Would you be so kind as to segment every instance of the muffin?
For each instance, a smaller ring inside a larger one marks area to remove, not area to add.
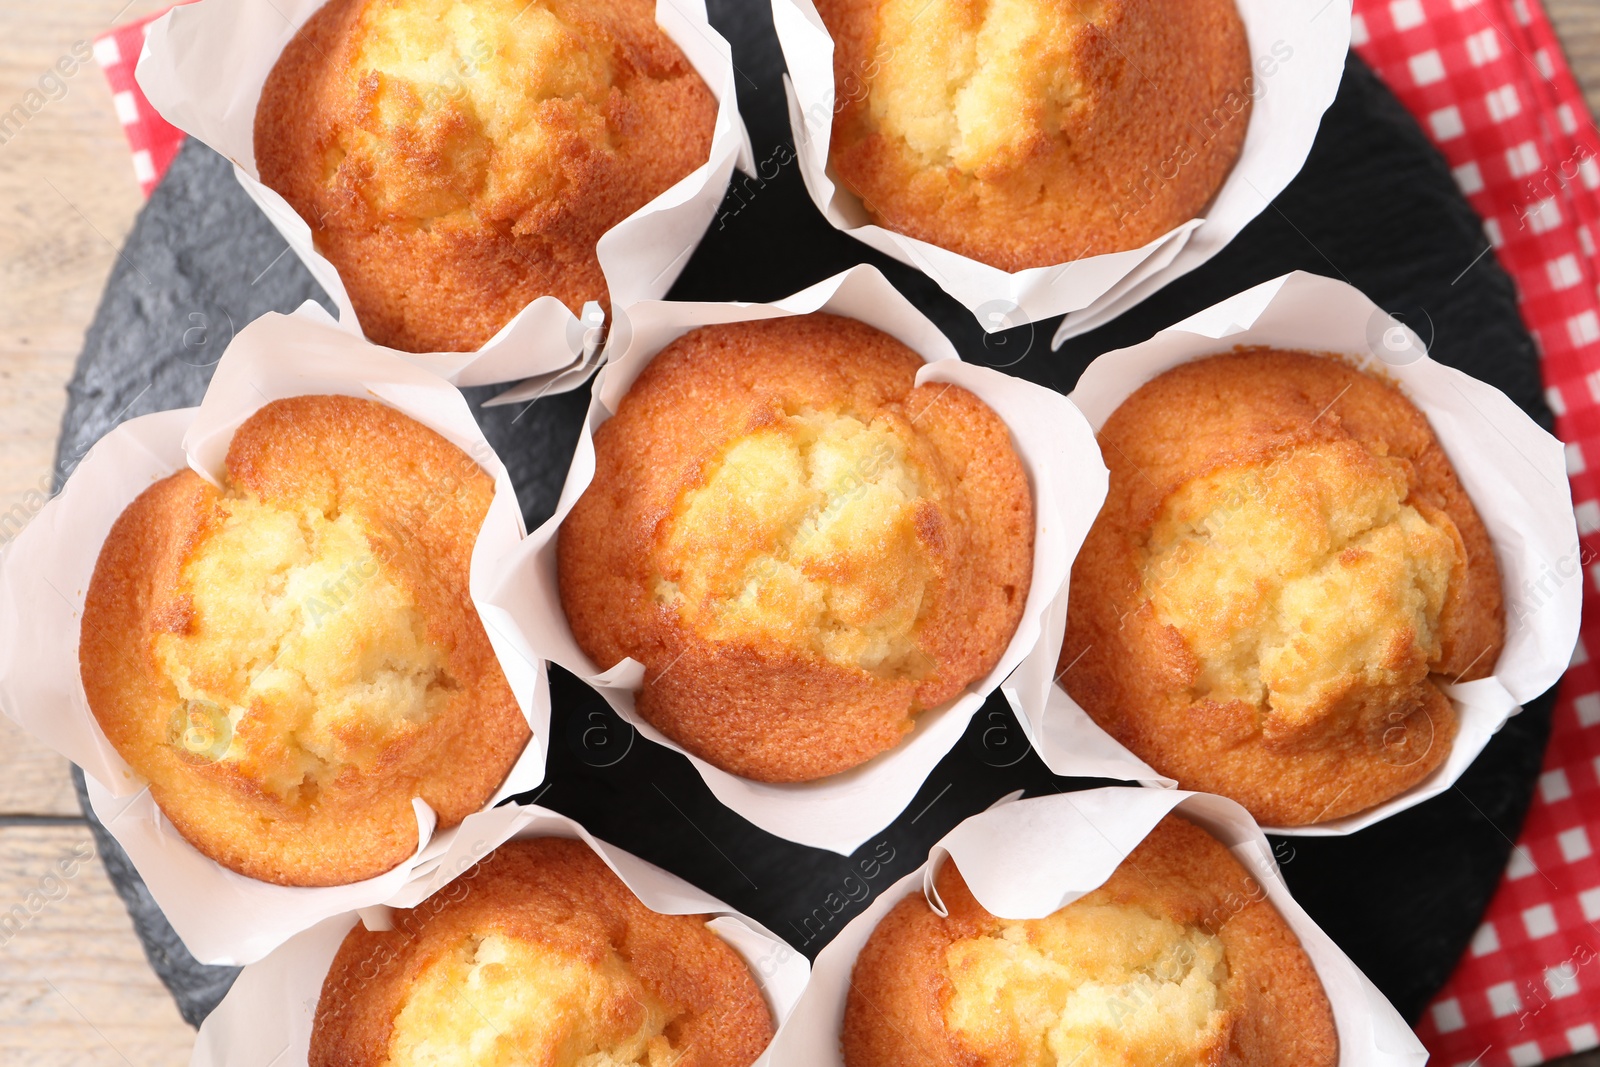
[[[411,352],[477,350],[534,298],[553,294],[577,314],[586,300],[609,300],[595,245],[606,231],[700,166],[709,156],[718,103],[685,56],[656,24],[654,0],[329,0],[290,41],[264,84],[256,115],[254,148],[259,176],[310,225],[316,248],[337,268],[367,337],[381,344]]]
[[[1457,713],[1440,687],[1492,674],[1505,636],[1500,578],[1487,532],[1425,418],[1397,388],[1331,357],[1253,347],[1182,364],[1137,389],[1109,418],[1098,436],[1111,474],[1108,499],[1073,567],[1059,683],[1090,716],[1131,751],[1182,786],[1236,799],[1264,824],[1297,827],[1358,813],[1406,791],[1446,760],[1458,729]]]
[[[469,455],[414,420],[377,402],[341,396],[306,396],[270,402],[238,427],[230,446],[220,489],[187,468],[154,484],[123,510],[102,547],[86,597],[78,653],[89,708],[116,751],[148,784],[153,799],[180,834],[201,852],[238,873],[284,886],[323,886],[356,882],[388,871],[415,853],[419,838],[411,799],[423,798],[446,829],[482,807],[499,787],[531,736],[469,596],[469,562],[495,486]]]
[[[941,866],[934,883],[948,915],[936,915],[921,892],[912,892],[884,917],[857,958],[846,1005],[842,1041],[845,1067],[897,1067],[911,1063],[955,1067],[1131,1067],[1135,1065],[1206,1064],[1233,1067],[1331,1067],[1338,1062],[1338,1040],[1330,1003],[1306,954],[1261,887],[1217,840],[1181,817],[1168,815],[1099,888],[1042,919],[1011,921],[992,916],[975,900],[952,860]]]
[[[968,390],[945,383],[914,384],[923,360],[889,335],[855,320],[820,314],[704,327],[681,336],[653,359],[594,437],[595,477],[558,532],[558,567],[561,602],[579,646],[603,670],[630,656],[646,668],[635,706],[643,717],[690,752],[735,775],[770,782],[808,781],[849,769],[898,744],[920,711],[946,703],[995,667],[1020,621],[1031,578],[1034,521],[1031,489],[1004,422]]]
[[[537,838],[505,843],[476,868],[413,910],[394,913],[392,929],[375,933],[358,924],[348,933],[327,974],[316,1011],[308,1058],[310,1067],[403,1067],[428,1064],[579,1066],[747,1067],[764,1051],[774,1033],[773,1019],[756,982],[742,958],[706,926],[707,915],[661,915],[646,908],[585,844],[561,838]]]
[[[835,103],[830,152],[832,169],[877,224],[1010,272],[1096,255],[1138,248],[1202,213],[1235,165],[1245,139],[1255,82],[1245,27],[1233,0],[826,0],[817,0],[817,8],[834,41]]]

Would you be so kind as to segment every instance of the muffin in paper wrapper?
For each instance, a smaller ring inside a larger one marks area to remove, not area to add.
[[[786,62],[790,117],[799,165],[813,202],[835,228],[926,274],[976,316],[983,329],[994,332],[1065,314],[1052,345],[1104,324],[1216,255],[1295,178],[1307,158],[1323,116],[1337,94],[1350,44],[1351,16],[1348,4],[1311,0],[1237,0],[1248,38],[1252,69],[1243,91],[1252,98],[1248,129],[1240,157],[1200,218],[1190,220],[1138,248],[1010,272],[874,223],[856,195],[835,174],[828,158],[838,92],[835,82],[834,43],[812,0],[772,0],[775,24]]]
[[[1395,1009],[1323,931],[1296,904],[1283,881],[1266,838],[1243,808],[1220,797],[1172,790],[1105,788],[1034,799],[1006,798],[987,811],[968,818],[933,846],[926,863],[885,890],[817,955],[808,987],[790,1024],[774,1043],[774,1067],[843,1067],[840,1038],[851,977],[858,955],[888,911],[909,895],[923,893],[936,912],[944,908],[934,890],[934,877],[943,862],[953,860],[976,900],[993,915],[1008,920],[1041,919],[1099,887],[1163,818],[1173,811],[1204,829],[1226,846],[1287,923],[1311,961],[1332,1006],[1342,1067],[1423,1067],[1427,1052]]]
[[[1560,680],[1576,644],[1582,600],[1583,571],[1562,446],[1497,389],[1430,358],[1420,338],[1356,289],[1339,281],[1297,271],[1256,287],[1178,323],[1141,344],[1104,354],[1088,367],[1071,396],[1097,431],[1135,389],[1176,365],[1245,345],[1339,355],[1395,384],[1427,419],[1489,533],[1501,575],[1506,621],[1506,643],[1490,677],[1442,686],[1460,715],[1460,730],[1447,759],[1427,777],[1396,797],[1353,815],[1298,827],[1264,827],[1268,833],[1325,836],[1349,834],[1439,794],[1455,782],[1509,717]],[[1069,604],[1066,586],[1048,612],[1040,644],[1006,683],[1005,692],[1041,758],[1058,775],[1107,777],[1162,786],[1176,785],[1104,732],[1056,681]]]
[[[14,722],[84,769],[90,805],[127,854],[189,951],[202,963],[238,965],[259,959],[285,940],[333,915],[385,902],[406,887],[426,862],[450,846],[459,830],[435,831],[435,815],[420,798],[413,798],[420,840],[416,855],[376,878],[332,887],[292,887],[267,883],[232,871],[194,849],[161,813],[144,782],[113,748],[90,710],[79,670],[79,634],[85,598],[103,541],[124,509],[146,488],[186,466],[219,485],[227,451],[238,426],[271,400],[302,395],[337,394],[376,400],[427,426],[464,451],[494,480],[495,492],[473,549],[470,591],[503,672],[534,735],[486,807],[538,785],[544,775],[550,699],[542,665],[519,656],[497,633],[484,594],[496,566],[525,536],[521,515],[508,473],[480,431],[460,391],[426,370],[341,329],[313,302],[291,315],[267,314],[237,333],[219,363],[201,406],[141,416],[114,428],[83,457],[59,495],[43,508],[0,557],[0,703]]]
[[[475,864],[507,840],[541,837],[577,839],[589,846],[648,908],[664,915],[703,914],[713,916],[706,925],[741,955],[761,989],[779,1034],[790,1020],[810,978],[807,958],[754,921],[681,879],[591,835],[575,821],[536,805],[509,805],[467,817],[449,849],[433,861],[389,906],[399,908],[423,907],[429,898],[455,884],[470,886]],[[334,957],[348,932],[359,922],[367,922],[369,929],[387,929],[386,907],[359,914],[351,912],[327,918],[243,970],[227,996],[201,1026],[190,1067],[305,1067],[321,989]],[[771,1067],[771,1046],[751,1067]]]
[[[310,226],[279,193],[260,182],[254,154],[255,115],[262,89],[282,50],[325,0],[205,0],[175,8],[150,26],[136,72],[140,87],[164,119],[233,161],[237,179],[336,304],[340,326],[360,337],[361,328],[337,268],[314,248]],[[714,219],[735,166],[752,171],[750,142],[737,106],[731,48],[708,22],[704,0],[657,0],[657,24],[679,46],[719,103],[710,154],[705,163],[606,232],[597,245],[612,309],[665,295]],[[462,386],[494,384],[553,374],[582,365],[592,355],[596,327],[605,320],[600,305],[592,301],[577,316],[554,296],[541,296],[528,305],[475,352],[404,353],[405,357]],[[566,388],[576,386],[585,375],[565,377]]]
[[[973,714],[1041,637],[1045,612],[1064,587],[1073,557],[1103,501],[1108,476],[1088,425],[1064,395],[996,371],[960,362],[951,343],[873,268],[862,266],[772,304],[659,302],[636,305],[620,317],[607,343],[606,365],[596,381],[589,414],[555,514],[507,559],[490,600],[514,625],[513,639],[530,659],[546,658],[584,679],[648,739],[686,754],[718,800],[745,818],[778,837],[847,855],[903,811],[934,766],[958,741]],[[603,671],[579,649],[563,611],[557,586],[556,545],[560,526],[595,474],[593,431],[610,416],[646,364],[669,342],[699,326],[820,312],[856,319],[896,337],[927,361],[916,382],[943,381],[963,386],[994,410],[1009,427],[1013,445],[1028,475],[1035,511],[1033,573],[1022,619],[998,665],[957,699],[919,714],[914,729],[894,748],[850,770],[806,783],[772,784],[736,777],[686,752],[643,719],[634,709],[634,691],[643,677],[643,667],[631,657]],[[520,398],[527,391],[518,389],[497,400]]]

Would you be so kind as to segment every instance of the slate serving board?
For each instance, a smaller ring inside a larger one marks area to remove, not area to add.
[[[954,339],[963,357],[1066,391],[1096,354],[1137,341],[1233,293],[1297,268],[1346,279],[1418,330],[1437,358],[1497,386],[1548,428],[1535,349],[1519,317],[1513,289],[1441,159],[1403,108],[1354,57],[1302,175],[1223,254],[1119,319],[1051,353],[1053,321],[989,336],[930,280],[831,229],[813,207],[794,164],[782,85],[782,62],[768,7],[757,0],[711,0],[712,21],[733,43],[740,100],[761,166],[756,178],[737,176],[720,215],[670,296],[684,300],[775,300],[861,261],[875,263]],[[1034,796],[1106,783],[1055,778],[1031,752],[1002,698],[991,699],[899,820],[849,859],[777,840],[720,807],[685,760],[638,738],[583,683],[555,668],[549,779],[533,796],[605,838],[697,883],[814,955],[877,892],[920,863],[933,842],[961,820],[1016,789]],[[236,184],[229,164],[191,139],[143,211],[114,270],[69,389],[58,458],[63,472],[118,420],[199,402],[215,363],[235,331],[260,314],[327,298]],[[1276,853],[1297,898],[1410,1020],[1451,972],[1494,890],[1529,802],[1549,727],[1549,694],[1509,723],[1451,792],[1348,838],[1277,840]],[[520,407],[477,409],[486,433],[511,471],[530,529],[552,514],[588,399],[582,390]],[[233,970],[200,966],[184,951],[126,859],[90,815],[103,856],[155,967],[191,1023],[202,1020],[232,982]],[[475,388],[468,397],[478,403],[495,391]]]

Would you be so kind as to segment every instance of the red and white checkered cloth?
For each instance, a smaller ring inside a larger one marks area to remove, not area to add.
[[[1583,637],[1562,689],[1539,789],[1511,863],[1470,950],[1418,1028],[1438,1065],[1528,1065],[1600,1046],[1600,780],[1600,671],[1585,649],[1600,646],[1600,306],[1600,265],[1594,242],[1600,235],[1600,139],[1539,0],[1354,0],[1354,45],[1420,121],[1447,158],[1457,181],[1483,219],[1487,238],[1517,283],[1523,314],[1541,349],[1548,399],[1565,442],[1588,583]],[[133,80],[147,20],[119,28],[96,41],[95,54],[106,71],[134,154],[135,175],[149,194],[181,144],[183,136],[156,115]]]
[[[184,134],[166,122],[149,103],[135,80],[135,70],[149,23],[162,15],[163,11],[116,28],[98,37],[94,44],[94,55],[111,85],[115,109],[130,144],[135,177],[146,196],[150,195],[184,141]]]
[[[1600,1046],[1600,771],[1600,675],[1587,649],[1600,650],[1600,567],[1595,566],[1600,539],[1600,267],[1594,242],[1600,230],[1600,139],[1548,19],[1536,0],[1355,0],[1354,44],[1437,143],[1478,214],[1501,262],[1516,282],[1524,317],[1540,348],[1549,404],[1558,417],[1584,549],[1582,561],[1566,561],[1563,578],[1586,581],[1585,624],[1572,667],[1564,680],[1536,797],[1509,867],[1467,954],[1417,1028],[1437,1064],[1528,1065]]]

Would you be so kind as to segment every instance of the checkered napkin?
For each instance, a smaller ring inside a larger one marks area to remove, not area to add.
[[[1457,182],[1483,219],[1487,241],[1516,282],[1522,311],[1541,352],[1548,402],[1558,417],[1584,549],[1581,559],[1558,561],[1548,581],[1586,581],[1585,627],[1555,710],[1553,733],[1534,802],[1501,885],[1463,961],[1417,1027],[1436,1064],[1527,1065],[1600,1046],[1600,797],[1600,675],[1586,648],[1600,649],[1600,482],[1590,464],[1600,465],[1600,270],[1594,243],[1600,229],[1600,140],[1550,24],[1536,0],[1355,0],[1354,45],[1423,125],[1450,163]]]
[[[1525,1065],[1600,1046],[1600,857],[1593,849],[1600,841],[1600,673],[1585,650],[1600,637],[1600,480],[1588,465],[1600,463],[1600,267],[1593,244],[1600,235],[1600,140],[1539,0],[1354,0],[1354,45],[1416,116],[1448,159],[1458,183],[1484,220],[1486,239],[1517,283],[1523,314],[1540,347],[1550,406],[1558,416],[1584,548],[1583,559],[1560,561],[1550,580],[1588,580],[1585,630],[1562,691],[1537,796],[1503,882],[1469,951],[1418,1028],[1437,1065]],[[107,74],[133,153],[134,174],[148,195],[184,139],[154,112],[133,79],[148,19],[118,28],[96,40],[95,55]]]
[[[118,27],[95,39],[93,52],[112,88],[115,109],[130,144],[134,174],[146,197],[151,193],[183,143],[184,134],[161,118],[145,97],[135,80],[135,70],[149,24],[166,12],[161,11],[142,19]]]

